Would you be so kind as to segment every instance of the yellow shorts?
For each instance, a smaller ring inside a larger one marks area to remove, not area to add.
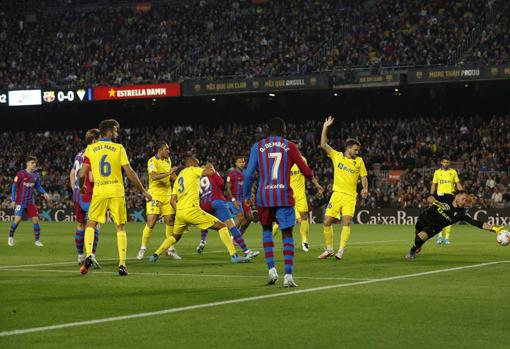
[[[309,210],[306,194],[302,194],[304,195],[300,195],[294,196],[295,205],[296,213],[304,212],[308,212]]]
[[[176,213],[174,227],[174,234],[181,234],[187,229],[188,225],[194,225],[201,229],[207,229],[213,226],[219,219],[208,213],[199,208],[191,208],[193,209],[182,210],[178,210]]]
[[[153,201],[147,202],[146,207],[146,211],[147,215],[157,215],[166,216],[175,214],[175,209],[171,206],[170,201],[170,197],[153,197]]]
[[[337,192],[333,192],[333,193],[327,206],[325,214],[327,216],[333,217],[338,219],[342,216],[349,216],[353,217],[354,215],[356,203],[356,197],[346,194]]]
[[[98,198],[93,196],[88,213],[88,219],[100,223],[105,223],[106,219],[106,214],[109,209],[111,216],[114,223],[118,225],[125,224],[127,220],[127,214],[125,201],[125,197],[103,198]]]

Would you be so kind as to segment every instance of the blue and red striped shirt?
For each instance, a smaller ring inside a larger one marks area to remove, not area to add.
[[[45,194],[46,192],[42,186],[39,174],[36,172],[31,173],[25,170],[20,170],[17,174],[14,180],[11,191],[11,200],[13,201],[18,205],[29,206],[27,205],[35,204],[34,191],[34,187],[40,194]]]
[[[226,201],[223,192],[224,187],[224,183],[223,179],[219,173],[215,172],[214,174],[210,176],[202,177],[200,181],[200,204],[201,208],[207,212],[212,212],[212,202],[217,200]]]
[[[84,162],[84,156],[85,148],[76,154],[72,168],[75,172],[75,181],[73,191],[73,202],[80,202],[80,195],[83,202],[91,202],[93,190],[93,184],[90,180],[91,171],[88,172],[85,179],[85,193],[80,193],[79,184],[79,174]]]
[[[242,172],[236,168],[236,169],[229,171],[227,177],[227,182],[231,183],[232,187],[231,186],[231,191],[234,198],[238,201],[242,202],[243,198],[243,179],[244,177]],[[233,198],[227,198],[231,200]]]
[[[296,164],[305,177],[313,177],[313,172],[304,161],[298,148],[295,144],[280,136],[271,136],[256,143],[252,146],[247,168],[244,173],[243,195],[247,201],[250,197],[254,171],[257,170],[259,175],[258,186],[256,198],[257,206],[262,207],[281,207],[294,206],[293,190],[290,186],[290,177],[291,167]]]

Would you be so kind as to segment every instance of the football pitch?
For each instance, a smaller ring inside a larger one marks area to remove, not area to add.
[[[416,260],[407,262],[403,257],[414,239],[413,226],[375,225],[353,225],[350,243],[342,261],[317,259],[323,245],[321,225],[312,225],[310,234],[311,252],[301,252],[299,234],[296,229],[296,258],[294,276],[299,288],[285,290],[282,285],[284,271],[280,234],[277,238],[275,254],[280,279],[275,286],[266,286],[267,271],[263,256],[259,225],[252,225],[245,236],[250,247],[262,252],[252,263],[233,265],[216,232],[211,230],[203,256],[194,251],[201,235],[194,229],[178,243],[177,249],[183,259],[179,261],[162,256],[156,265],[134,259],[139,247],[142,224],[128,223],[128,277],[117,276],[117,248],[113,225],[109,224],[102,229],[97,255],[102,267],[84,276],[79,274],[74,245],[74,223],[41,223],[43,248],[34,246],[31,223],[23,221],[16,233],[16,247],[7,247],[8,223],[0,223],[0,348],[317,348],[321,347],[344,348],[506,348],[510,347],[510,279],[506,273],[510,271],[510,248],[497,246],[494,234],[463,225],[453,227],[451,246],[437,246],[433,240],[427,243]],[[164,235],[163,226],[157,225],[146,257],[159,245]],[[339,239],[339,226],[335,226],[335,247]]]

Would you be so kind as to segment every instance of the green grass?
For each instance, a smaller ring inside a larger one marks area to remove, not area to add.
[[[280,281],[273,287],[265,285],[267,273],[262,254],[252,264],[232,265],[216,233],[211,230],[204,256],[193,253],[200,237],[196,230],[186,235],[176,247],[184,260],[176,261],[162,257],[157,264],[134,260],[128,260],[129,277],[122,278],[117,275],[117,254],[113,225],[103,227],[97,256],[104,267],[85,276],[79,275],[74,246],[74,223],[42,223],[43,248],[34,247],[31,224],[23,222],[16,233],[16,247],[6,246],[8,223],[0,223],[3,234],[0,243],[0,332],[127,315],[256,296],[285,293],[285,296],[216,306],[173,313],[48,331],[0,337],[0,348],[195,348],[315,348],[319,347],[378,348],[422,347],[431,348],[508,348],[510,344],[508,291],[510,280],[505,273],[510,270],[510,262],[435,274],[356,285],[361,281],[499,261],[509,260],[510,249],[498,246],[493,235],[468,226],[454,226],[451,246],[437,246],[430,241],[416,260],[409,262],[402,259],[415,236],[411,226],[353,226],[350,243],[342,261],[317,259],[323,242],[321,225],[312,226],[310,236],[312,249],[308,254],[296,249],[295,279],[299,286],[296,290],[284,290]],[[142,224],[128,224],[128,256],[133,257],[139,248]],[[259,226],[252,226],[246,236],[250,245],[262,252]],[[292,292],[318,287],[352,283],[351,286],[297,294]],[[155,249],[164,235],[162,225],[154,230],[150,251]],[[276,258],[281,280],[284,274],[281,245],[277,242]],[[339,227],[335,225],[335,246],[338,241]],[[296,233],[296,247],[300,238]]]

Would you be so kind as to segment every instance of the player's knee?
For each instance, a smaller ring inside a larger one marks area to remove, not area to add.
[[[306,213],[300,213],[300,218],[303,222],[304,221],[308,220],[308,214]]]

